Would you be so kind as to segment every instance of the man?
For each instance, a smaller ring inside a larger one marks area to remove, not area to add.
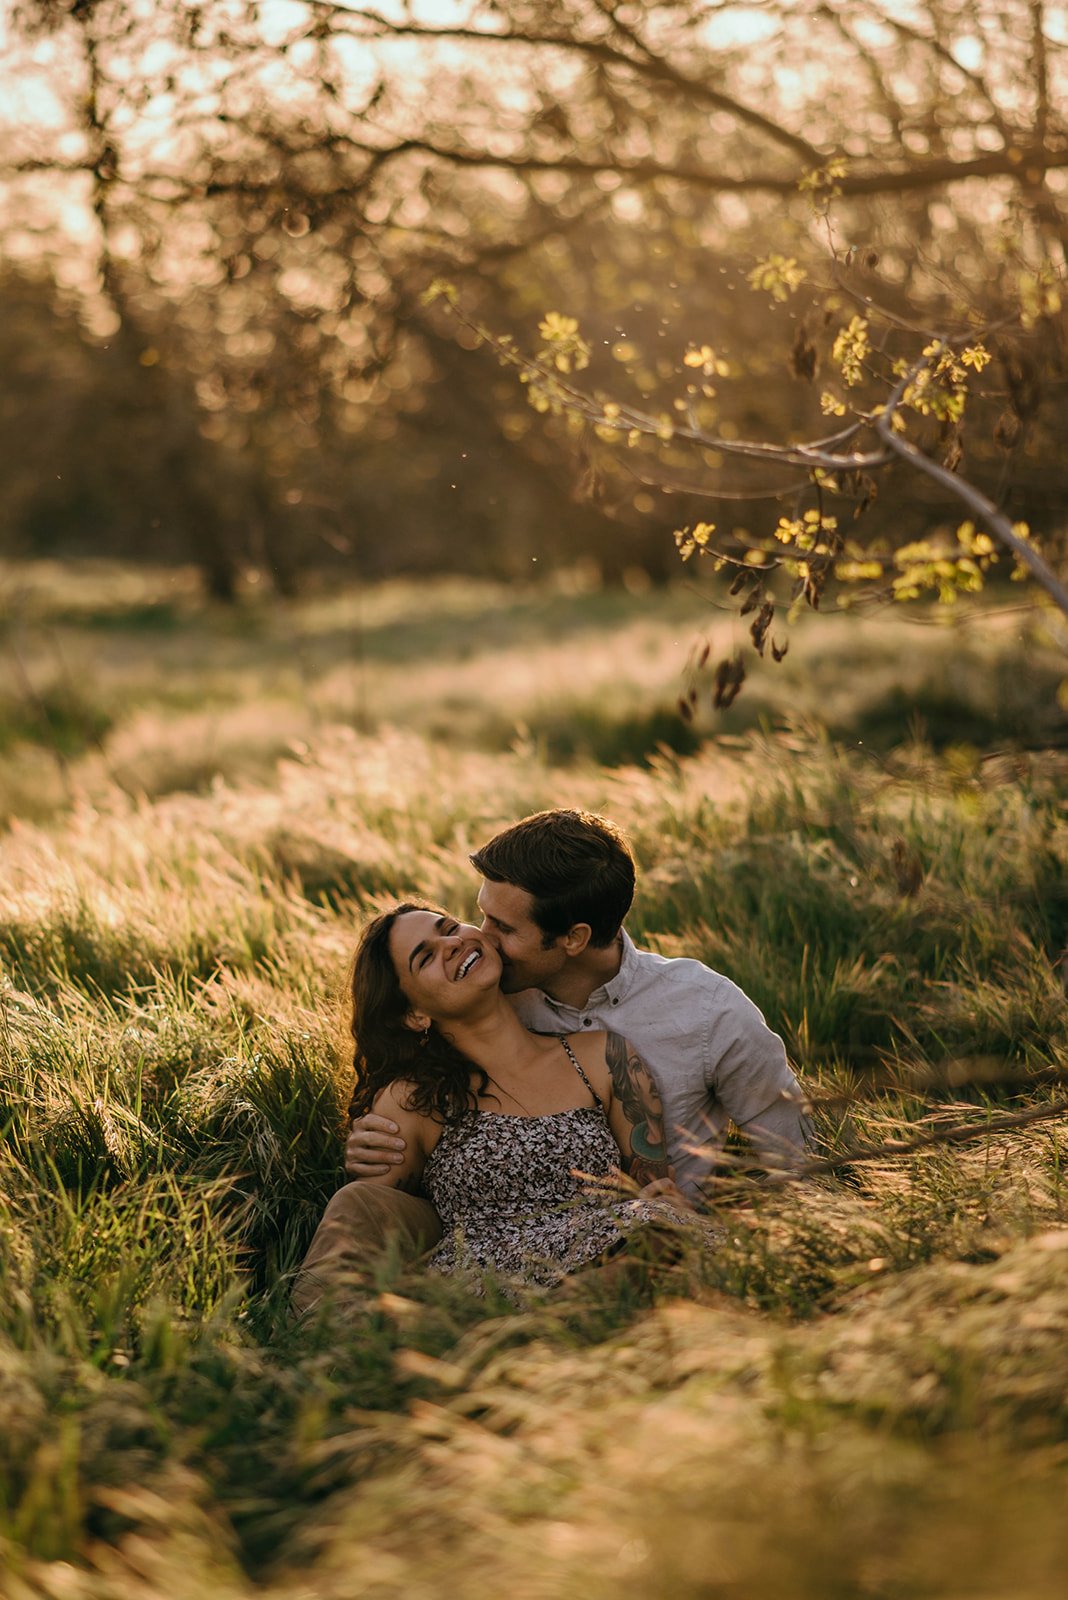
[[[501,982],[527,1027],[556,1034],[603,1028],[630,1041],[644,1060],[660,1092],[670,1159],[680,1188],[695,1198],[715,1165],[731,1120],[748,1136],[766,1166],[782,1168],[802,1159],[810,1136],[802,1091],[787,1062],[782,1042],[738,987],[697,960],[670,959],[636,948],[622,926],[634,894],[634,860],[625,838],[612,823],[593,814],[564,809],[539,812],[500,832],[470,858],[484,879],[478,897],[484,925],[505,963]],[[314,1303],[330,1270],[357,1267],[395,1235],[406,1252],[430,1247],[440,1236],[440,1225],[430,1205],[419,1197],[357,1181],[387,1172],[405,1149],[395,1123],[371,1113],[354,1122],[346,1147],[346,1170],[354,1179],[331,1200],[293,1295],[298,1309]],[[616,1052],[617,1092],[627,1094],[628,1056]]]

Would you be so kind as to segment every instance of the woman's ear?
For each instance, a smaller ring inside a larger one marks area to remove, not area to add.
[[[431,1018],[424,1012],[416,1010],[408,1010],[404,1020],[404,1026],[415,1032],[423,1034],[427,1032],[431,1025]]]

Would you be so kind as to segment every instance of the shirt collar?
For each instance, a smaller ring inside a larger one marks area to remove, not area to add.
[[[580,1011],[607,1003],[617,1005],[625,998],[633,983],[638,969],[638,952],[626,929],[621,929],[622,947],[620,967],[616,975],[605,984],[592,991],[583,1007],[574,1007],[558,1000],[543,991],[537,991],[545,1002],[555,1011]]]
[[[637,949],[625,929],[621,929],[622,951],[619,971],[600,991],[614,1004],[621,1002],[629,992],[638,973],[639,961]]]

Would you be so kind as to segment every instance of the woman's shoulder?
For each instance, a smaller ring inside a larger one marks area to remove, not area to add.
[[[599,1099],[606,1103],[611,1098],[611,1061],[612,1041],[618,1041],[618,1036],[605,1030],[584,1030],[580,1033],[563,1034],[559,1036],[573,1055],[588,1078]]]
[[[621,1034],[611,1030],[584,1031],[580,1034],[570,1035],[568,1041],[600,1096],[602,1082],[608,1098],[622,1091],[623,1086],[646,1080],[650,1075],[644,1058],[631,1041]]]
[[[418,1086],[412,1079],[396,1079],[377,1092],[371,1108],[378,1115],[394,1116],[404,1120],[415,1120],[430,1123],[433,1119],[427,1114],[417,1110],[414,1101]]]
[[[412,1080],[398,1079],[385,1086],[376,1094],[371,1110],[378,1115],[392,1118],[397,1124],[403,1137],[417,1146],[426,1157],[435,1146],[443,1132],[443,1124],[430,1113],[418,1110],[412,1102],[417,1086]]]

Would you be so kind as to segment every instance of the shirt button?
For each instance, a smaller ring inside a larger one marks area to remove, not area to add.
[[[613,997],[611,1002],[613,1006],[618,1005],[619,1001],[617,997]]]
[[[583,1026],[587,1027],[591,1026],[592,1019],[588,1017],[583,1019]]]

